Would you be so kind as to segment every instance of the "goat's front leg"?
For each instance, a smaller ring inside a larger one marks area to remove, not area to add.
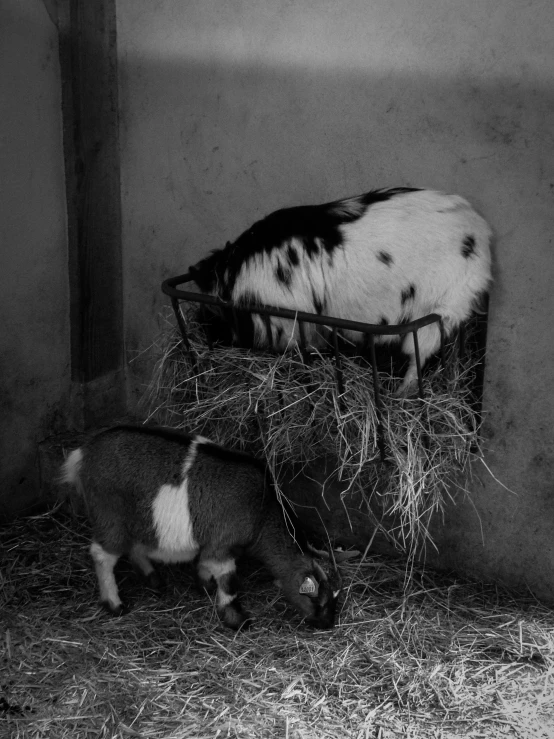
[[[402,381],[394,392],[394,397],[405,398],[413,394],[414,396],[418,391],[418,376],[416,360],[412,356],[410,363]]]
[[[217,608],[221,619],[226,626],[236,630],[250,625],[250,620],[243,610],[238,596],[239,582],[236,572],[236,565],[233,557],[217,557],[209,556],[201,556],[198,565],[198,575],[201,582],[208,591],[213,579],[217,586]]]

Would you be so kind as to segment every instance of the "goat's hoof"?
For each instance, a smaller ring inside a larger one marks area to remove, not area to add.
[[[413,396],[417,396],[418,389],[417,384],[411,383],[406,386],[401,385],[392,393],[393,397],[400,399],[407,399]]]
[[[224,625],[236,631],[241,630],[247,630],[254,622],[252,618],[236,607],[226,606],[221,614]]]
[[[163,578],[155,570],[146,576],[146,587],[158,593],[159,593],[163,590],[164,586]]]
[[[107,601],[101,601],[101,606],[112,616],[116,617],[120,617],[126,614],[128,610],[122,603],[115,605]]]
[[[201,595],[205,595],[206,594],[210,595],[216,592],[217,588],[217,584],[214,578],[210,578],[209,580],[205,580],[198,577],[196,579],[196,585],[198,590]]]
[[[237,631],[244,631],[248,630],[252,627],[254,623],[254,619],[251,617],[247,617],[237,626],[230,627]]]

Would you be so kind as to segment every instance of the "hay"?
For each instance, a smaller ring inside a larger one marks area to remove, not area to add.
[[[427,573],[415,565],[409,589],[405,590],[405,564],[374,556],[342,566],[347,587],[338,624],[331,633],[308,630],[280,597],[265,572],[246,567],[244,601],[256,620],[250,631],[236,634],[221,627],[213,604],[195,588],[189,567],[160,567],[167,583],[163,596],[154,595],[124,563],[116,572],[123,596],[132,609],[124,618],[110,618],[97,605],[97,587],[88,548],[88,530],[59,511],[16,522],[0,530],[0,736],[12,739],[224,739],[315,739],[364,739],[482,737],[551,738],[554,734],[554,615],[530,598],[518,598],[496,587]]]
[[[361,357],[343,356],[341,361],[345,393],[338,395],[334,357],[317,354],[306,365],[298,349],[282,354],[206,345],[203,332],[190,313],[186,319],[193,354],[185,349],[173,317],[169,317],[156,345],[159,356],[145,400],[148,418],[159,423],[200,433],[222,444],[265,457],[279,489],[291,466],[300,471],[324,455],[337,459],[337,471],[345,490],[361,494],[369,501],[368,536],[377,526],[396,546],[410,556],[430,542],[429,523],[433,514],[442,510],[450,486],[459,486],[472,456],[479,454],[478,419],[472,408],[468,385],[474,369],[470,361],[464,365],[451,358],[446,372],[439,367],[425,375],[425,398],[397,398],[392,394],[397,381],[386,373],[379,374],[384,412],[379,420],[373,393],[373,373],[370,364]],[[379,445],[381,423],[387,462],[381,463]]]

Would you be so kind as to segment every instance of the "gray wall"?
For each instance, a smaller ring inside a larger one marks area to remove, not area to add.
[[[0,519],[16,509],[24,509],[36,499],[39,489],[38,443],[47,436],[65,427],[70,413],[69,323],[64,171],[62,137],[61,93],[57,30],[40,0],[4,0],[0,5],[0,290],[0,456],[1,463]]]
[[[553,407],[552,284],[554,80],[554,7],[551,1],[395,0],[306,0],[300,4],[283,0],[189,0],[117,0],[118,30],[125,347],[130,357],[148,347],[157,334],[159,309],[167,304],[158,287],[163,278],[183,272],[202,255],[238,235],[252,221],[278,207],[337,198],[379,186],[418,185],[458,192],[468,197],[489,219],[497,233],[494,289],[492,293],[485,395],[487,463],[510,493],[476,468],[471,504],[462,502],[447,515],[447,526],[438,530],[441,563],[530,588],[540,596],[554,599]],[[44,437],[70,427],[79,412],[78,391],[70,380],[69,304],[60,79],[56,30],[41,0],[4,0],[0,9],[0,174],[0,294],[3,328],[0,334],[1,474],[0,515],[35,498],[38,484],[37,446]],[[128,389],[131,409],[148,378],[148,362],[130,365]]]
[[[551,481],[554,361],[550,324],[554,301],[552,285],[554,80],[553,7],[551,0],[482,0],[419,0],[364,0],[287,2],[272,0],[249,2],[118,0],[123,230],[127,346],[130,352],[148,346],[155,334],[159,309],[166,302],[157,287],[162,278],[181,273],[202,255],[232,239],[257,218],[278,207],[333,199],[381,186],[418,185],[465,194],[487,217],[497,232],[495,282],[492,295],[485,400],[488,465],[514,493],[508,493],[486,474],[473,483],[473,504],[457,506],[443,534],[440,562],[521,585],[528,583],[541,596],[554,598],[554,498]],[[131,391],[139,392],[145,377],[139,368],[131,379]]]

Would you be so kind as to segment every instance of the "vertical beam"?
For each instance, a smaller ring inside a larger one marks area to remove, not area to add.
[[[125,405],[120,180],[118,120],[118,92],[115,0],[58,0],[64,131],[64,150],[67,188],[72,378],[83,385],[85,426],[123,414]]]

